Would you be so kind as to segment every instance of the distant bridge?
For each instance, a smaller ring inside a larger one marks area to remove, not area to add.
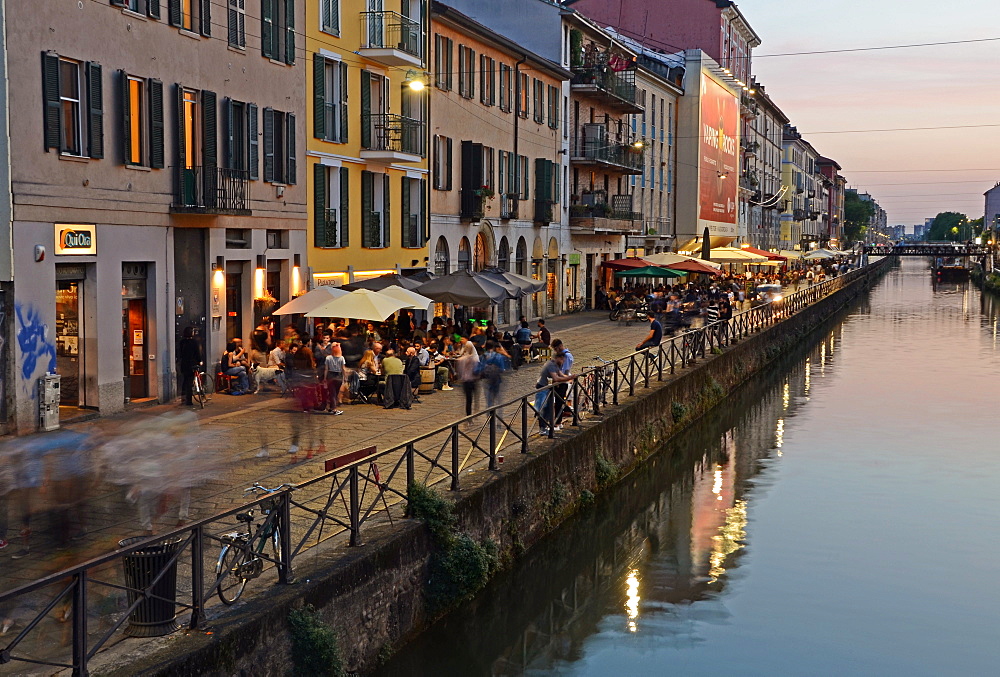
[[[865,254],[877,256],[887,256],[891,255],[906,256],[924,256],[945,257],[968,256],[976,257],[988,255],[988,246],[982,245],[953,243],[955,244],[908,244],[886,245],[866,245],[864,249]]]

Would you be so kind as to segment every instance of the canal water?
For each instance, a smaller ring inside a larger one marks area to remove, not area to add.
[[[625,676],[644,675],[980,675],[1000,673],[1000,583],[996,580],[1000,558],[1000,423],[993,412],[1000,389],[1000,302],[965,284],[934,285],[927,261],[905,258],[858,304],[830,322],[802,346],[667,446],[663,452],[530,552],[514,569],[497,577],[483,593],[399,653],[381,672],[392,677],[519,675]]]

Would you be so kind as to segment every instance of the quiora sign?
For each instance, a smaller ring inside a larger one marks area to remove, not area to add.
[[[96,229],[94,225],[69,224],[55,224],[55,255],[96,255]]]

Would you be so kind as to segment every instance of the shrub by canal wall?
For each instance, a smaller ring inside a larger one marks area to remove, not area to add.
[[[262,675],[321,674],[300,664],[305,654],[320,653],[331,656],[330,675],[369,671],[457,603],[476,592],[491,572],[521,555],[573,513],[594,500],[594,495],[619,481],[651,455],[670,437],[725,400],[727,394],[808,337],[812,331],[864,293],[889,268],[887,258],[845,287],[788,318],[661,382],[654,381],[618,406],[605,407],[602,416],[583,420],[581,427],[533,448],[533,454],[508,456],[500,472],[483,471],[462,477],[463,491],[442,494],[455,502],[441,505],[432,494],[422,499],[418,513],[434,525],[429,529],[422,520],[407,520],[392,527],[371,527],[364,546],[331,548],[307,557],[296,569],[297,584],[278,587],[215,620],[211,631],[168,637],[140,655],[117,655],[118,667],[107,665],[92,672],[114,675]],[[296,615],[296,634],[290,631],[289,614],[304,607],[309,613]],[[331,630],[338,646],[331,647]]]

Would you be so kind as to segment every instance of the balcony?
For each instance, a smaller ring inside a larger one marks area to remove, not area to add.
[[[423,121],[389,113],[375,114],[364,114],[363,123],[367,128],[362,130],[362,148],[360,155],[362,159],[387,163],[398,162],[419,163],[425,155],[425,125]]]
[[[644,154],[643,148],[634,146],[632,141],[616,139],[600,133],[591,133],[587,127],[596,126],[603,127],[603,125],[585,125],[585,134],[573,138],[571,142],[570,162],[580,166],[592,166],[619,171],[625,174],[638,175],[643,174]]]
[[[545,199],[535,199],[533,222],[537,225],[549,225],[554,219],[553,201]]]
[[[500,194],[500,219],[505,220],[518,219],[519,205],[518,195],[515,193]]]
[[[673,240],[675,236],[672,231],[671,219],[667,217],[660,217],[658,218],[646,218],[643,222],[643,233],[647,241],[668,240]]]
[[[643,214],[633,211],[632,195],[612,195],[608,201],[604,201],[601,193],[594,193],[583,196],[585,203],[571,206],[569,220],[572,231],[584,233],[593,232],[622,232],[639,233],[644,225]]]
[[[421,23],[392,11],[361,12],[361,25],[362,45],[358,52],[359,56],[391,66],[410,66],[420,68],[424,62],[424,36]]]
[[[229,168],[193,166],[189,168],[180,168],[178,175],[178,184],[174,202],[171,206],[171,213],[193,214],[250,216],[249,171]]]
[[[486,197],[480,193],[479,189],[466,189],[462,188],[461,193],[460,219],[465,220],[478,221],[485,217]]]
[[[338,226],[337,209],[325,209],[322,230],[316,228],[314,234],[314,246],[320,248],[332,248],[339,247],[338,237],[339,233]]]
[[[634,114],[642,113],[644,109],[637,101],[637,89],[635,83],[635,70],[616,72],[606,65],[574,66],[571,82],[573,92],[588,95],[601,101],[610,107],[622,112]]]

